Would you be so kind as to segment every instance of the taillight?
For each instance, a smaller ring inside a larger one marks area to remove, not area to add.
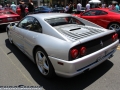
[[[73,57],[75,59],[78,55],[78,50],[77,49],[72,49],[71,52],[72,59]]]
[[[112,41],[114,41],[118,39],[118,34],[116,32],[112,37]]]
[[[115,35],[116,39],[118,39],[118,34],[116,32]]]
[[[82,56],[86,54],[86,48],[85,47],[81,47],[80,50],[80,55],[82,55]]]

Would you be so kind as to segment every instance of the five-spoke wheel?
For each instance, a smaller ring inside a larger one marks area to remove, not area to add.
[[[38,48],[36,51],[35,56],[37,66],[40,72],[43,76],[49,77],[53,77],[54,75],[54,69],[49,59],[47,54],[42,48]]]
[[[109,25],[108,29],[113,30],[117,31],[116,32],[120,30],[120,25],[117,23],[113,23]]]

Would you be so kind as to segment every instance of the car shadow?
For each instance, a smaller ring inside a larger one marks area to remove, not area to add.
[[[84,73],[72,78],[65,78],[59,77],[57,76],[52,79],[49,79],[42,76],[37,68],[36,64],[35,64],[24,54],[15,46],[10,44],[8,40],[8,39],[5,40],[6,46],[7,48],[11,50],[11,52],[10,53],[6,53],[8,54],[13,53],[17,58],[30,74],[35,81],[46,90],[82,90],[84,89],[93,83],[100,78],[106,73],[113,67],[113,63],[111,61],[107,60],[103,63],[97,67],[85,73]]]
[[[0,25],[0,33],[6,32],[6,29],[7,25]]]

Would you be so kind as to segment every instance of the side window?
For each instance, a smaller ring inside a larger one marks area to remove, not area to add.
[[[34,19],[33,24],[32,32],[33,31],[42,33],[42,27],[37,19]]]
[[[88,11],[84,13],[83,16],[91,16],[90,11]]]
[[[27,29],[28,30],[32,30],[33,26],[33,22],[34,18],[30,17],[28,17],[24,19],[18,24],[19,29],[20,28]]]
[[[27,19],[29,18],[26,18],[22,20],[18,25],[19,28],[24,28],[24,30],[27,24]]]
[[[86,12],[82,15],[85,16],[93,16],[98,15],[98,11],[96,10],[91,10]]]
[[[109,14],[107,12],[103,11],[101,11],[100,15],[104,15]]]
[[[44,8],[42,7],[38,8],[41,10],[44,10]]]

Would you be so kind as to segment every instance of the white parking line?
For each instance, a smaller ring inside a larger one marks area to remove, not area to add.
[[[28,79],[30,78],[27,78],[27,76],[21,71],[19,67],[17,67],[17,65],[9,58],[1,47],[0,48],[3,52],[5,55],[9,60],[16,68],[23,76],[26,80],[27,79],[28,82],[30,82],[34,87],[34,83],[33,83]]]

